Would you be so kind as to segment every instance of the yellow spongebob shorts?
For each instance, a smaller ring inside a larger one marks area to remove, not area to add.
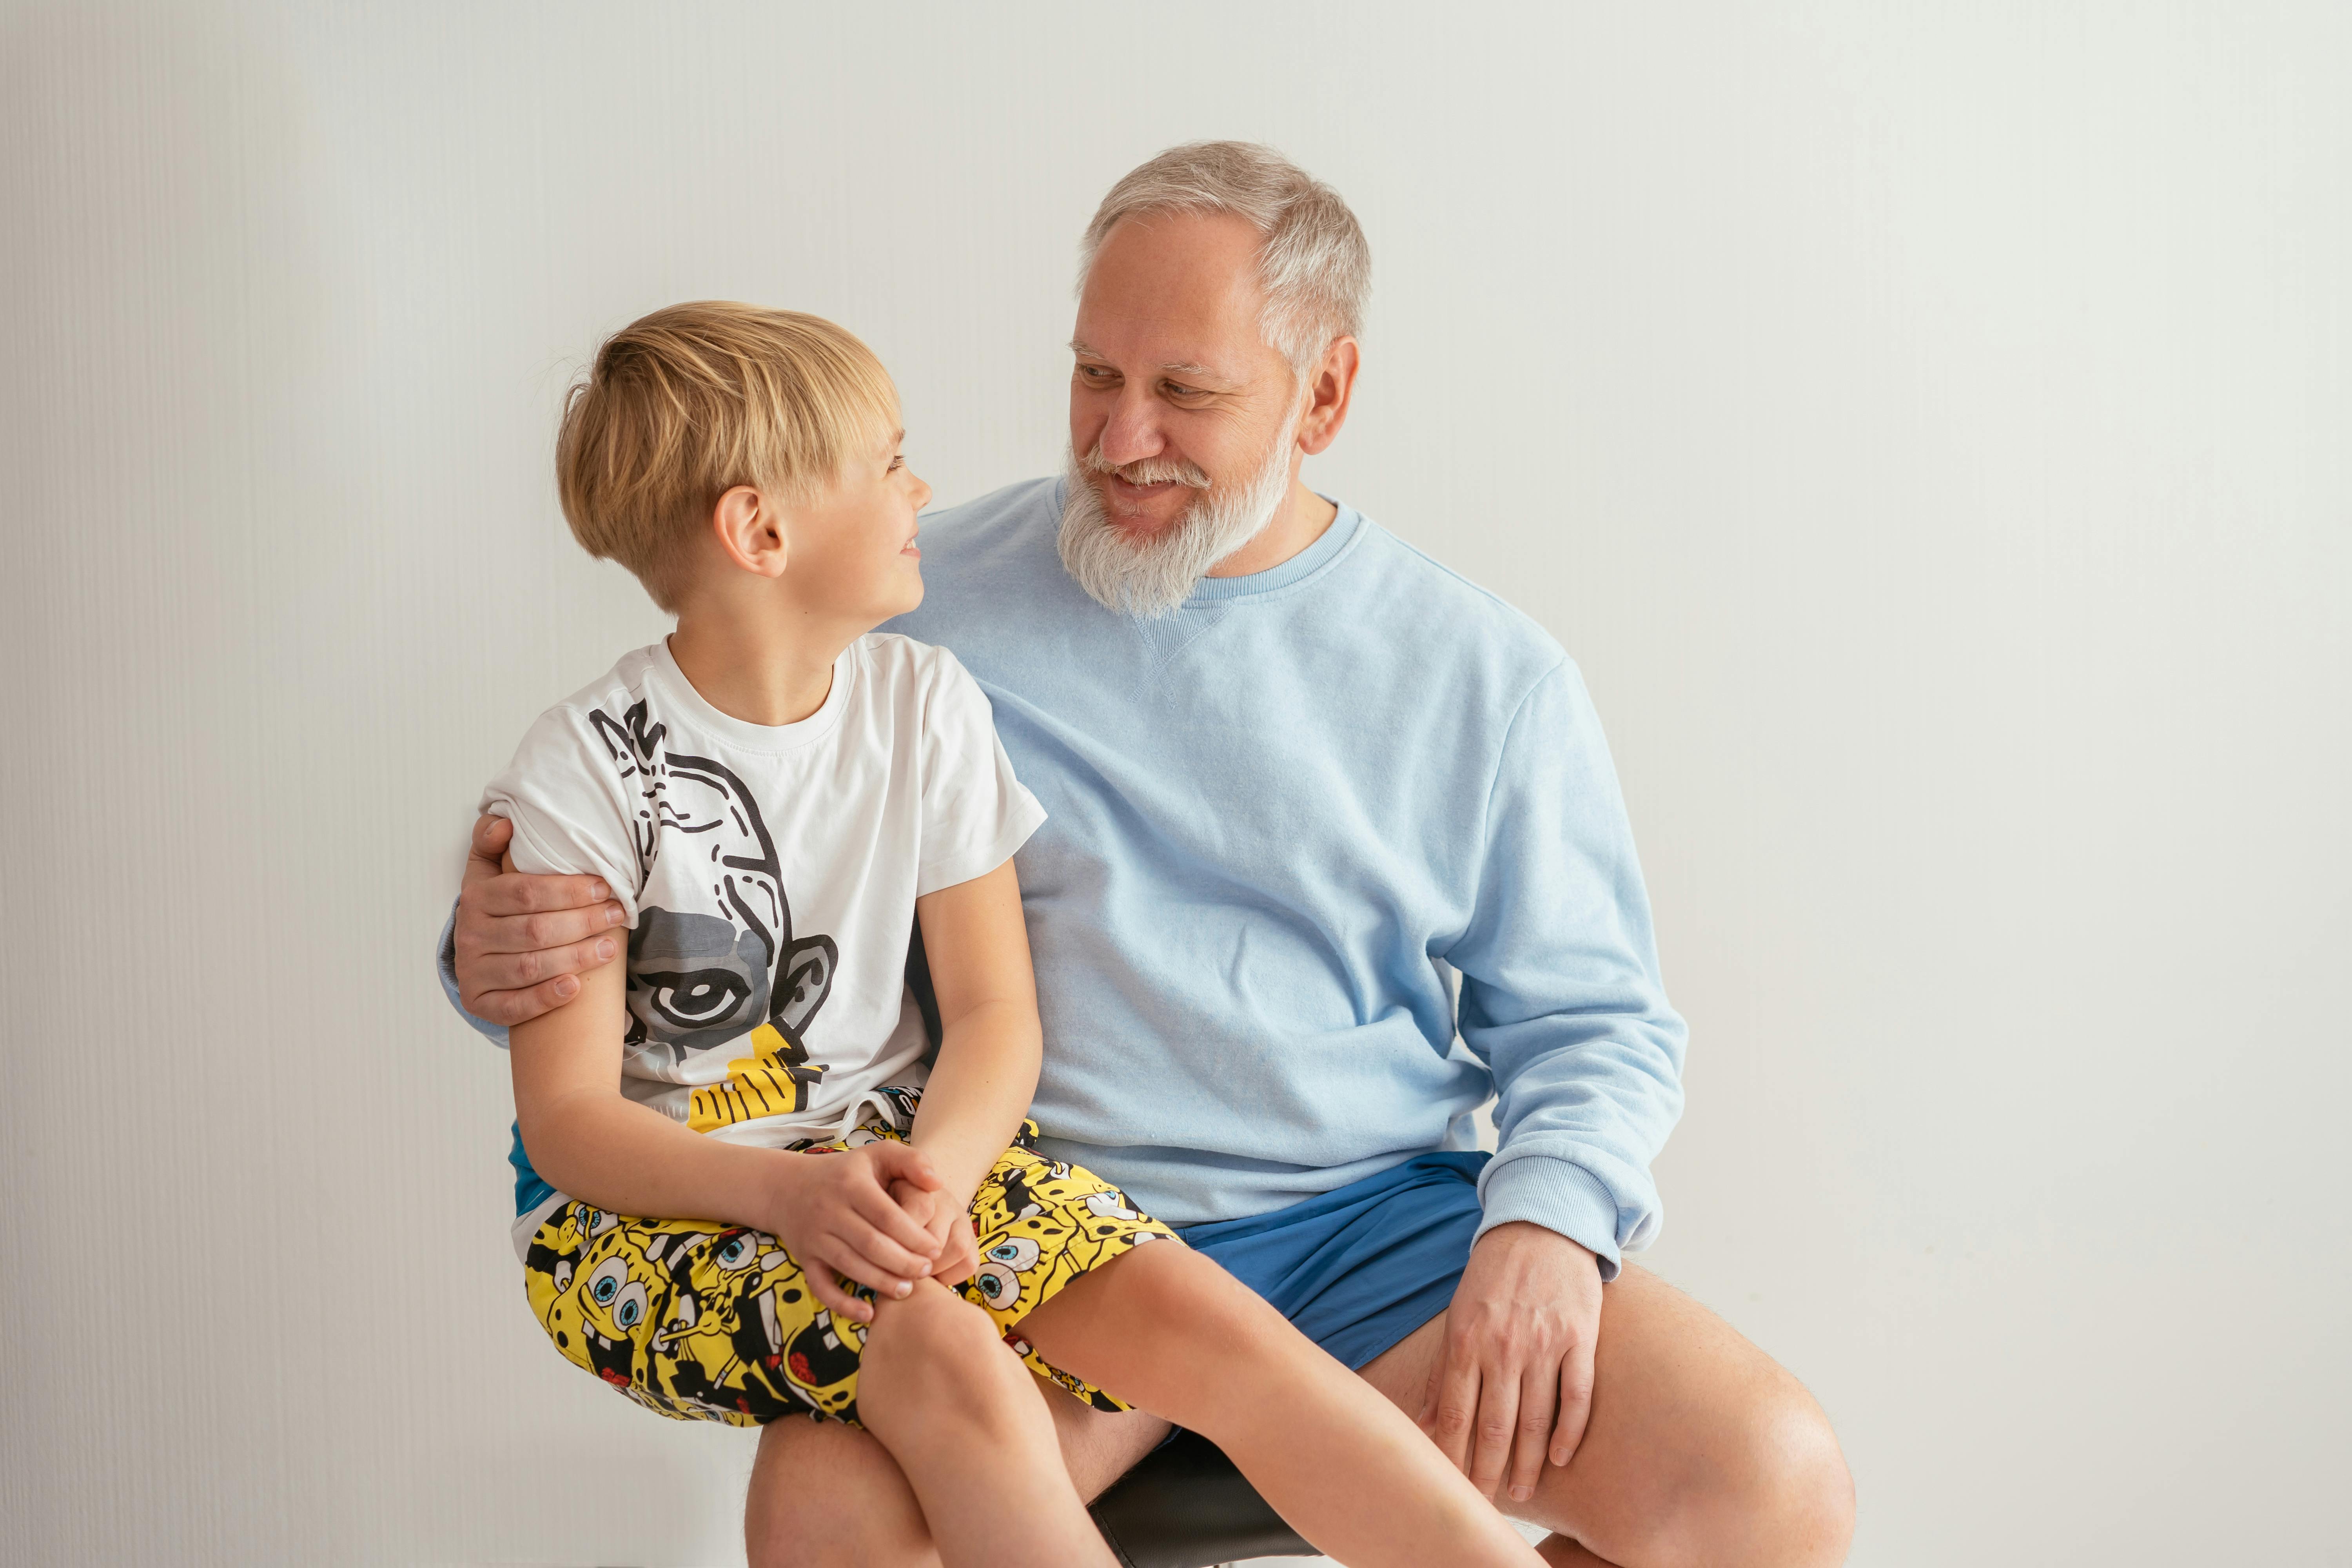
[[[772,1237],[757,1229],[707,1221],[637,1219],[568,1200],[551,1213],[527,1248],[526,1286],[532,1310],[562,1354],[644,1406],[670,1417],[754,1426],[796,1413],[856,1423],[856,1389],[865,1326],[835,1319],[809,1289],[802,1268]],[[1128,1408],[1101,1390],[1050,1364],[1013,1331],[1018,1321],[1072,1280],[1146,1242],[1175,1239],[1168,1227],[1137,1212],[1122,1192],[1083,1169],[1048,1159],[1034,1149],[1035,1126],[1025,1122],[1018,1139],[982,1181],[970,1208],[980,1255],[979,1270],[954,1289],[992,1318],[1007,1342],[1033,1369],[1100,1410]],[[812,1152],[840,1151],[900,1131],[871,1123],[841,1139],[793,1145]]]

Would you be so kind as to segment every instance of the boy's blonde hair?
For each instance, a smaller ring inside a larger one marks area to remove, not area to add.
[[[833,484],[849,458],[893,433],[898,405],[894,385],[876,355],[852,333],[821,317],[728,301],[697,301],[658,310],[615,333],[600,347],[591,372],[567,395],[557,443],[556,471],[562,507],[576,540],[593,556],[615,561],[635,574],[662,609],[677,610],[695,537],[708,526],[718,497],[737,485],[751,485],[796,501],[809,500]]]

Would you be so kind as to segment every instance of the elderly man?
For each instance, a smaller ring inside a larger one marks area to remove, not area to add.
[[[1051,817],[1018,856],[1049,1049],[1034,1107],[1050,1151],[1114,1179],[1408,1411],[1502,1509],[1557,1531],[1542,1550],[1556,1563],[1827,1563],[1842,1561],[1852,1527],[1852,1490],[1834,1436],[1805,1391],[1718,1319],[1620,1257],[1659,1222],[1649,1164],[1679,1113],[1684,1027],[1661,992],[1644,892],[1605,742],[1573,663],[1528,619],[1299,481],[1301,461],[1338,439],[1351,406],[1370,254],[1339,196],[1265,148],[1224,142],[1176,148],[1133,171],[1107,195],[1086,235],[1073,353],[1069,469],[927,519],[928,602],[892,628],[951,647],[990,694],[1004,745]],[[468,1012],[499,1026],[560,1005],[617,946],[582,880],[498,874],[503,825],[482,824],[445,959]],[[914,1498],[878,1444],[849,1427],[779,1422],[763,1431],[757,1466],[797,1483],[757,1488],[750,1544],[833,1542],[835,1562],[934,1561]],[[1163,1422],[1053,1401],[1072,1476],[1091,1498],[1163,1436]],[[1475,1152],[1471,1114],[1493,1094],[1500,1151]]]

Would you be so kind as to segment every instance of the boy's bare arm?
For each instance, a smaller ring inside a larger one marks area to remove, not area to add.
[[[778,1237],[802,1265],[817,1297],[837,1313],[869,1321],[872,1310],[835,1283],[835,1272],[888,1296],[902,1296],[930,1271],[940,1241],[890,1195],[890,1190],[934,1191],[940,1180],[922,1152],[888,1141],[841,1154],[812,1155],[745,1146],[705,1136],[619,1093],[626,974],[616,963],[583,973],[581,993],[572,1005],[514,1026],[509,1037],[519,1130],[532,1165],[551,1184],[573,1198],[630,1216],[706,1219],[751,1226]]]
[[[944,1033],[911,1137],[940,1175],[943,1197],[959,1215],[1016,1134],[1035,1091],[1043,1045],[1018,880],[1010,860],[989,873],[919,899],[917,907]]]

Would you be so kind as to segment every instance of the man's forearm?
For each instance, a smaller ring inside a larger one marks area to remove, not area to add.
[[[1488,1227],[1525,1219],[1591,1249],[1613,1275],[1622,1247],[1643,1245],[1658,1225],[1659,1203],[1650,1167],[1681,1111],[1685,1026],[1665,998],[1637,854],[1599,721],[1573,664],[1564,659],[1526,694],[1497,765],[1486,814],[1488,833],[1475,919],[1446,955],[1462,974],[1458,1017],[1463,1042],[1494,1071],[1499,1149],[1479,1183]]]

